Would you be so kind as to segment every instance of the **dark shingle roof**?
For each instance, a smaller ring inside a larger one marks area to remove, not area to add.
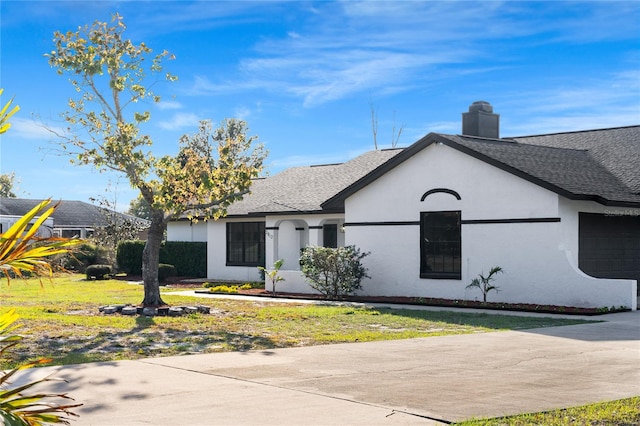
[[[267,213],[281,213],[314,212],[322,211],[322,203],[398,154],[402,149],[370,151],[345,163],[339,164],[290,168],[270,177],[255,180],[251,186],[251,194],[245,196],[243,200],[233,204],[228,209],[228,216],[241,215],[261,215]]]
[[[588,150],[590,156],[629,188],[634,194],[640,194],[640,173],[638,165],[640,161],[640,126],[625,127],[543,135],[512,138],[519,143],[560,148]]]
[[[98,227],[108,225],[105,216],[106,209],[87,203],[80,201],[63,200],[59,201],[51,200],[55,203],[60,203],[52,216],[55,227],[66,228],[64,227],[85,228]],[[21,216],[25,214],[37,205],[44,200],[10,198],[0,198],[0,215]],[[148,221],[126,214],[118,213],[118,217],[138,221],[142,224],[146,224]]]
[[[574,149],[554,147],[549,144],[544,146],[501,140],[486,140],[465,136],[446,135],[447,139],[469,150],[471,154],[483,160],[571,199],[590,199],[605,204],[613,204],[640,203],[640,193],[632,190],[611,170],[604,165],[590,149]],[[640,160],[640,155],[636,154],[636,165]],[[629,156],[626,161],[630,161],[634,157]],[[636,176],[640,174],[636,167]]]
[[[348,186],[324,203],[322,207],[336,209],[342,207],[346,198],[433,143],[442,143],[557,193],[570,199],[596,201],[604,205],[621,206],[640,206],[640,126],[629,127],[500,139],[490,139],[467,136],[430,133],[367,175]]]

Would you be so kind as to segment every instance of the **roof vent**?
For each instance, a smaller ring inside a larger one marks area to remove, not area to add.
[[[469,112],[462,113],[462,134],[464,135],[499,139],[499,115],[493,113],[493,107],[487,101],[475,101],[469,108]]]

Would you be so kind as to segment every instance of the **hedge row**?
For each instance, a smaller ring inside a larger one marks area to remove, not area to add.
[[[162,244],[160,252],[160,263],[167,264],[175,266],[177,276],[200,277],[206,277],[207,273],[206,268],[207,245],[206,242],[187,242],[167,241]],[[117,262],[120,270],[132,275],[141,275],[142,253],[145,241],[125,241],[118,244],[117,255]]]

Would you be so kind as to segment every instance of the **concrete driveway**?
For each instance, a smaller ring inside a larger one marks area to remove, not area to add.
[[[545,410],[640,395],[640,311],[596,317],[605,322],[551,328],[393,341],[344,344],[274,350],[197,355],[36,369],[26,374],[40,376],[48,372],[67,379],[69,383],[50,383],[48,389],[68,393],[84,405],[76,411],[81,416],[76,423],[86,425],[345,425],[444,424],[473,417],[490,417]]]

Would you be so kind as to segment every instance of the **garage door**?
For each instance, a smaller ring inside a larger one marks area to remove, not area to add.
[[[640,280],[640,216],[622,215],[607,215],[584,213],[579,214],[579,266],[582,271],[589,275],[600,278],[620,278]]]

